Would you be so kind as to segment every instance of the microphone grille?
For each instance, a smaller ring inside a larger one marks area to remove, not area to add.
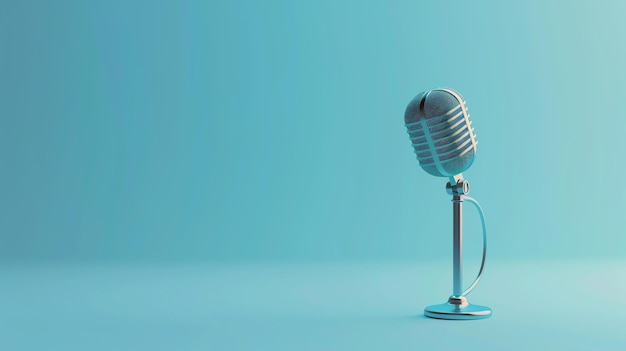
[[[459,93],[451,89],[436,89],[424,92],[415,97],[409,104],[405,113],[405,123],[416,155],[421,167],[430,174],[442,177],[448,177],[456,175],[468,169],[473,162],[477,144],[476,137],[472,123],[469,119],[469,113],[465,102]]]

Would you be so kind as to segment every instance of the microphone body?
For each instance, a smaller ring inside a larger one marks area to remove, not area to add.
[[[451,89],[433,89],[418,94],[408,105],[405,112],[405,124],[420,166],[429,174],[440,177],[453,177],[468,169],[473,163],[476,151],[477,142],[465,101],[459,93]]]

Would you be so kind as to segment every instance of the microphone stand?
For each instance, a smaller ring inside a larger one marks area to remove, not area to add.
[[[446,186],[447,194],[452,195],[453,211],[453,291],[447,302],[443,304],[429,306],[424,309],[424,315],[428,317],[441,319],[464,320],[482,319],[490,317],[492,313],[491,308],[484,306],[470,304],[465,296],[472,290],[480,277],[480,273],[474,283],[464,293],[462,286],[462,211],[464,199],[464,195],[469,194],[469,182],[463,179],[461,174],[450,178],[450,182]]]

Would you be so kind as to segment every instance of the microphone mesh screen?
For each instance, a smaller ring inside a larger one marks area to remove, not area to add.
[[[418,94],[408,105],[405,114],[405,123],[418,160],[422,168],[430,174],[442,177],[449,177],[461,173],[470,167],[473,162],[477,144],[475,136],[463,98],[456,92],[450,89],[435,89]]]

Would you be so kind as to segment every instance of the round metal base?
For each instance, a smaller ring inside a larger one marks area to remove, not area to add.
[[[475,305],[467,303],[465,304],[457,304],[446,303],[442,304],[429,306],[424,309],[424,315],[432,318],[452,320],[469,320],[489,318],[492,314],[492,310],[488,307],[479,305]]]

